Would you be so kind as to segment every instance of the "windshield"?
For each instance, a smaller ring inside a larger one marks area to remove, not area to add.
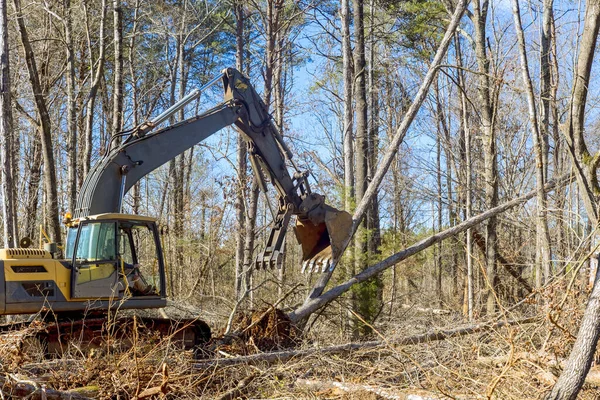
[[[117,225],[113,222],[103,222],[101,223],[92,223],[86,224],[80,227],[79,239],[77,244],[76,259],[89,261],[108,260],[116,260],[116,234],[115,229]]]

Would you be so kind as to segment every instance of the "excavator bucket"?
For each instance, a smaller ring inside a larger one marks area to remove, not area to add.
[[[350,236],[352,224],[352,217],[348,212],[339,210],[327,205],[323,205],[325,213],[324,222],[318,224],[314,224],[309,220],[298,219],[295,229],[296,237],[302,248],[303,258],[302,273],[306,272],[310,273],[316,270],[326,271],[333,259],[337,260],[341,254],[345,240]]]

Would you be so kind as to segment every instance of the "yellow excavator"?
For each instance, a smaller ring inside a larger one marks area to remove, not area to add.
[[[349,234],[352,221],[350,214],[325,204],[324,196],[311,191],[308,181],[309,172],[299,170],[262,100],[247,78],[235,69],[230,68],[201,88],[196,89],[151,121],[113,136],[106,155],[93,167],[82,185],[73,215],[67,214],[65,221],[67,232],[63,259],[58,259],[57,245],[47,243],[44,249],[18,248],[0,250],[0,314],[32,314],[46,308],[57,314],[85,312],[91,310],[159,308],[166,306],[166,279],[163,252],[155,218],[121,213],[123,197],[134,184],[153,170],[225,127],[234,125],[247,143],[250,162],[262,190],[267,193],[266,183],[270,181],[277,193],[277,206],[268,240],[256,260],[256,268],[280,266],[286,230],[292,216],[296,216],[295,232],[302,249],[304,271],[326,270],[333,259],[337,259],[343,242]],[[222,82],[225,100],[211,110],[158,130],[159,125],[198,97],[216,82]]]

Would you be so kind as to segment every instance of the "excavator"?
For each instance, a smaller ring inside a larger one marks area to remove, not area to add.
[[[341,247],[350,232],[352,217],[347,213],[326,204],[324,196],[311,191],[308,180],[309,173],[299,169],[292,159],[292,153],[279,132],[265,104],[246,76],[229,67],[204,86],[193,91],[152,120],[113,136],[105,154],[87,175],[79,192],[74,212],[65,216],[67,231],[64,249],[64,258],[60,258],[56,244],[47,242],[43,249],[13,248],[0,250],[0,314],[31,314],[48,309],[55,315],[81,315],[85,313],[132,309],[163,308],[167,303],[167,283],[163,253],[157,221],[152,217],[122,213],[123,199],[130,188],[152,171],[225,127],[234,126],[246,142],[251,166],[262,191],[267,194],[267,181],[273,185],[277,194],[277,205],[268,239],[255,260],[256,268],[281,267],[286,230],[292,217],[296,217],[295,235],[302,249],[303,271],[326,270],[332,261],[340,256]],[[193,101],[217,82],[222,82],[224,101],[203,113],[159,129],[160,125]],[[186,343],[192,346],[207,340],[211,331],[205,323],[184,321],[182,325]],[[163,331],[173,329],[171,321],[152,318],[143,322]],[[104,316],[79,323],[88,329],[103,326]],[[49,334],[56,342],[65,326],[58,323]],[[72,317],[68,326],[74,326]]]

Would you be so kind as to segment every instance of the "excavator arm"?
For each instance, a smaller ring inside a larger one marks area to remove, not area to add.
[[[223,128],[234,125],[248,144],[248,152],[252,167],[260,183],[261,188],[266,191],[265,177],[272,183],[278,194],[277,205],[272,228],[264,250],[257,256],[257,266],[279,266],[282,261],[282,249],[286,230],[292,215],[297,215],[296,235],[303,252],[303,270],[326,269],[332,259],[337,259],[343,242],[349,233],[352,221],[350,215],[325,204],[324,196],[311,192],[307,179],[308,171],[299,171],[292,160],[292,153],[285,144],[264,103],[247,78],[231,67],[202,88],[195,90],[153,120],[120,135],[124,137],[122,144],[109,146],[108,152],[94,167],[87,176],[80,191],[74,217],[79,218],[97,214],[120,212],[123,197],[132,186],[147,174]],[[208,111],[173,125],[154,131],[153,129],[183,107],[199,97],[206,88],[220,80],[223,84],[224,102]],[[296,170],[291,175],[287,166],[292,165]]]

